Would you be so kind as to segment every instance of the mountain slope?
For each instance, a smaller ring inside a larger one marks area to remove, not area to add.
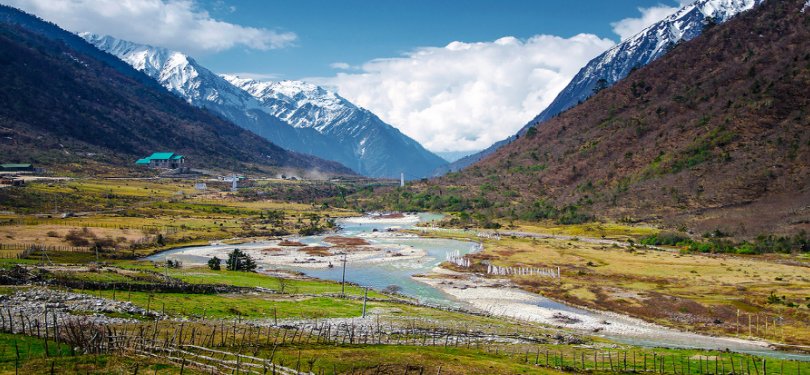
[[[335,157],[336,152],[330,150],[328,139],[309,129],[295,129],[279,119],[262,111],[260,103],[245,91],[235,87],[191,58],[181,53],[162,48],[138,44],[110,37],[82,32],[81,36],[96,47],[117,57],[127,64],[155,79],[164,87],[184,99],[192,105],[209,109],[234,123],[259,135],[284,148],[342,162],[348,158],[348,154],[343,158]]]
[[[298,81],[260,82],[232,77],[220,77],[184,54],[157,47],[141,45],[110,37],[83,33],[83,37],[96,46],[114,55],[155,79],[168,89],[196,106],[206,108],[286,148],[340,162],[362,174],[373,177],[398,177],[402,171],[411,179],[426,176],[434,169],[445,162],[369,112],[354,105],[336,94],[322,88]]]
[[[675,47],[671,52],[581,104],[529,130],[523,136],[473,166],[430,183],[415,185],[423,202],[446,202],[453,196],[465,199],[474,209],[497,216],[536,219],[557,212],[574,217],[577,212],[615,219],[659,222],[674,228],[690,228],[696,233],[718,230],[743,238],[765,233],[810,230],[810,99],[810,13],[800,11],[806,0],[770,1],[722,25],[710,28],[701,36]]]
[[[592,96],[594,92],[611,86],[628,75],[632,71],[648,64],[664,55],[679,43],[693,39],[700,34],[706,25],[723,23],[740,13],[752,9],[765,0],[698,0],[693,3],[685,6],[670,16],[652,25],[593,59],[584,67],[577,74],[548,107],[521,129],[517,134],[523,134],[529,127],[546,121]],[[450,164],[449,170],[456,171],[475,163],[517,137],[513,136],[496,143],[481,152],[468,156]]]
[[[400,172],[404,172],[408,180],[428,176],[437,167],[447,162],[426,150],[417,142],[401,133],[395,128],[385,123],[370,111],[357,107],[337,94],[314,85],[298,81],[264,82],[240,78],[233,76],[225,76],[228,81],[248,92],[261,101],[265,111],[284,120],[297,128],[311,128],[328,137],[352,152],[356,161],[354,165],[348,164],[361,174],[378,177],[398,177]]]
[[[190,106],[155,83],[151,79],[72,34],[13,8],[0,5],[0,103],[0,132],[3,136],[0,147],[7,161],[29,161],[39,165],[59,169],[80,169],[87,164],[131,167],[136,159],[158,151],[173,151],[186,155],[192,166],[202,168],[267,170],[271,167],[285,167],[320,170],[331,173],[352,173],[338,164],[286,151],[251,133],[205,111]]]

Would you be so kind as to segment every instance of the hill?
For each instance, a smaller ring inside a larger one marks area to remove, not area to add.
[[[708,231],[746,238],[766,233],[794,233],[810,228],[810,166],[810,132],[810,53],[807,48],[810,37],[810,13],[804,12],[805,1],[770,1],[721,25],[710,27],[699,37],[679,45],[662,58],[634,72],[621,81],[561,115],[529,130],[522,136],[470,168],[413,187],[418,193],[407,192],[407,202],[413,206],[442,206],[446,209],[470,208],[489,217],[534,219],[551,218],[575,223],[589,216],[608,219],[655,223],[700,234]]]
[[[651,25],[632,37],[627,39],[588,62],[556,97],[552,103],[533,119],[526,124],[517,134],[524,134],[527,129],[548,120],[592,96],[598,90],[609,87],[630,74],[633,70],[646,65],[664,55],[679,43],[690,40],[698,36],[706,26],[723,23],[740,13],[749,10],[763,2],[763,0],[698,0],[687,4],[673,14]],[[451,163],[446,169],[437,170],[437,174],[460,170],[484,158],[515,139],[514,135],[496,143],[484,150]]]
[[[194,167],[224,170],[270,171],[278,168],[313,169],[328,173],[351,174],[350,170],[336,163],[290,152],[206,111],[191,106],[165,90],[148,77],[89,44],[77,36],[13,8],[2,6],[0,10],[0,103],[0,146],[5,162],[31,162],[51,169],[81,171],[96,171],[133,166],[134,160],[158,151],[173,151],[186,155]]]

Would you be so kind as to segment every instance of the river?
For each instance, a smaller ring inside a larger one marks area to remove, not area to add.
[[[393,250],[407,248],[423,250],[423,256],[404,259],[366,259],[362,261],[348,261],[345,270],[345,281],[380,290],[391,285],[398,285],[402,294],[412,297],[423,303],[457,307],[471,307],[501,315],[555,325],[559,325],[592,335],[595,327],[600,331],[594,334],[619,342],[650,347],[688,347],[706,349],[729,349],[734,351],[783,358],[810,360],[810,356],[773,351],[760,343],[730,338],[712,337],[685,332],[677,331],[618,314],[585,310],[553,301],[538,295],[514,289],[492,290],[485,296],[486,301],[461,298],[472,292],[486,293],[488,288],[472,288],[464,294],[438,288],[417,280],[412,276],[428,273],[445,260],[448,254],[465,254],[479,250],[478,243],[446,239],[427,238],[386,231],[390,228],[412,228],[419,222],[427,222],[441,218],[441,214],[426,214],[398,219],[373,220],[368,218],[338,219],[339,229],[337,236],[363,238],[376,248]],[[168,258],[182,261],[186,265],[206,264],[211,252],[224,253],[235,248],[256,252],[276,244],[278,241],[258,241],[235,245],[217,244],[173,249],[150,256],[147,260],[162,261]],[[339,281],[343,278],[342,264],[335,264],[332,268],[290,264],[263,264],[259,261],[260,267],[297,271],[316,278]],[[308,245],[325,245],[323,235],[291,238]],[[580,321],[574,325],[558,324],[550,319],[561,313]]]

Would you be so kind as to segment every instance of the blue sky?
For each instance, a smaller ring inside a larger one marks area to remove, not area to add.
[[[197,59],[217,71],[240,72],[274,75],[283,79],[296,79],[334,74],[330,64],[340,62],[356,65],[375,58],[399,56],[417,47],[446,45],[453,41],[471,42],[492,41],[506,35],[524,39],[541,33],[566,37],[581,33],[589,33],[618,41],[618,37],[612,30],[611,23],[640,14],[637,8],[646,8],[662,5],[674,6],[677,2],[662,0],[618,0],[604,1],[582,0],[553,1],[545,0],[476,0],[454,1],[420,0],[399,1],[385,0],[374,1],[364,0],[331,1],[315,0],[276,1],[208,1],[201,4],[216,18],[242,25],[294,32],[298,39],[290,46],[279,50],[260,51],[244,48],[237,48],[214,54],[200,54]]]
[[[184,52],[215,72],[265,80],[302,79],[332,89],[355,104],[368,109],[433,152],[471,153],[513,134],[547,106],[586,62],[651,24],[662,19],[694,0],[454,0],[345,0],[339,1],[313,0],[0,0],[51,21],[70,31],[96,33]]]

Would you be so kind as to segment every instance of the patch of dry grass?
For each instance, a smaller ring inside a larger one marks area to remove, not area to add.
[[[324,241],[335,245],[346,246],[356,246],[369,245],[369,242],[361,238],[355,238],[336,236],[324,237]]]
[[[525,289],[574,304],[605,310],[621,312],[678,328],[721,334],[733,334],[748,335],[748,313],[753,322],[751,335],[774,341],[805,345],[810,343],[810,281],[807,268],[803,263],[777,256],[760,257],[754,256],[685,254],[639,248],[626,248],[575,241],[552,239],[518,239],[505,237],[500,240],[488,239],[484,241],[485,250],[473,258],[502,266],[561,267],[562,279],[527,276],[513,277],[513,281]],[[773,319],[781,320],[784,325],[774,328]],[[740,310],[740,323],[737,325],[737,310]],[[768,299],[772,292],[779,300]],[[765,320],[769,322],[766,331]]]

